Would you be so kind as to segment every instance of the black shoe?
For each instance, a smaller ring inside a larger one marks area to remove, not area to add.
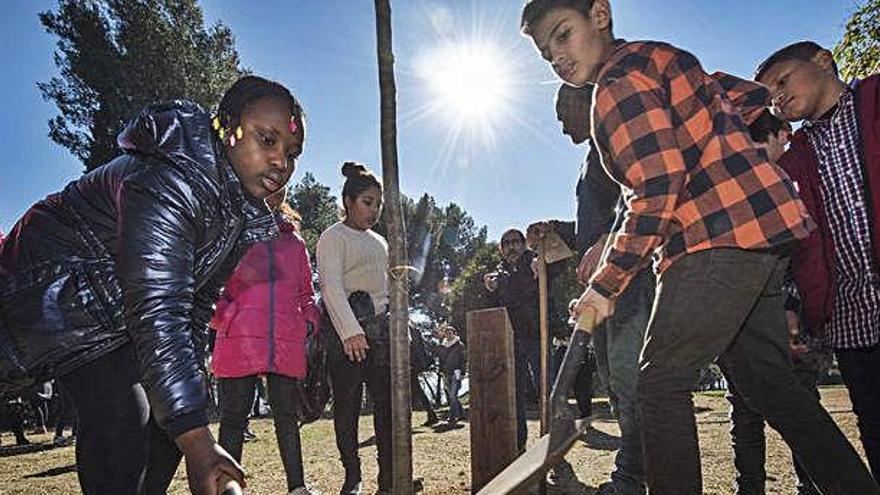
[[[20,446],[25,445],[30,445],[31,443],[27,438],[22,435],[22,436],[16,438],[16,445]]]
[[[435,415],[431,416],[429,416],[426,421],[422,424],[422,426],[429,427],[436,425],[440,422],[439,418]]]
[[[340,490],[340,495],[362,495],[362,478],[359,466],[356,468],[346,469],[345,479],[342,487]]]

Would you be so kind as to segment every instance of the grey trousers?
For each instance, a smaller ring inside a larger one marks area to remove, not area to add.
[[[778,431],[800,461],[810,477],[824,494],[880,494],[880,490],[857,453],[813,394],[798,384],[791,364],[781,285],[788,259],[771,252],[716,248],[685,255],[665,271],[658,281],[652,316],[646,334],[637,383],[637,409],[642,434],[649,494],[702,494],[700,457],[692,396],[701,368],[718,358],[728,370],[737,390],[748,406],[762,414],[769,425]]]

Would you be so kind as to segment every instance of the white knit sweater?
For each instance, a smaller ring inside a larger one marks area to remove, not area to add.
[[[384,238],[371,230],[363,231],[349,227],[340,221],[325,230],[318,241],[316,250],[317,262],[323,300],[338,334],[343,341],[352,336],[365,333],[356,319],[348,303],[348,296],[355,291],[364,291],[370,294],[377,313],[383,311],[388,303],[387,279],[386,274],[388,262],[388,247]]]

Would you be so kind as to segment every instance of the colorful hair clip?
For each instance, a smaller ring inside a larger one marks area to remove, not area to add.
[[[221,128],[218,131],[218,135],[221,141],[223,141],[225,138],[225,129]]]
[[[235,135],[230,135],[229,139],[229,143],[230,147],[235,147],[236,143],[236,139]]]
[[[291,116],[289,123],[289,129],[292,134],[295,134],[298,128],[296,121],[296,116]]]
[[[235,136],[238,140],[242,139],[243,135],[243,130],[241,126],[238,126],[235,131]]]
[[[215,115],[212,120],[212,127],[215,131],[219,131],[221,127],[221,123],[219,118],[220,117]]]

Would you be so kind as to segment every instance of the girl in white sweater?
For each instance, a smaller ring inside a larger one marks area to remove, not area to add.
[[[361,493],[362,483],[357,434],[362,392],[365,383],[373,401],[379,468],[378,483],[379,493],[391,493],[391,422],[389,349],[387,307],[388,301],[386,272],[388,259],[387,244],[384,238],[371,230],[380,217],[383,200],[381,182],[362,164],[346,162],[341,169],[346,179],[342,194],[345,212],[343,220],[324,231],[317,244],[317,260],[323,301],[339,339],[330,345],[329,367],[334,397],[334,425],[337,445],[345,471],[345,481],[340,493],[346,495]]]

